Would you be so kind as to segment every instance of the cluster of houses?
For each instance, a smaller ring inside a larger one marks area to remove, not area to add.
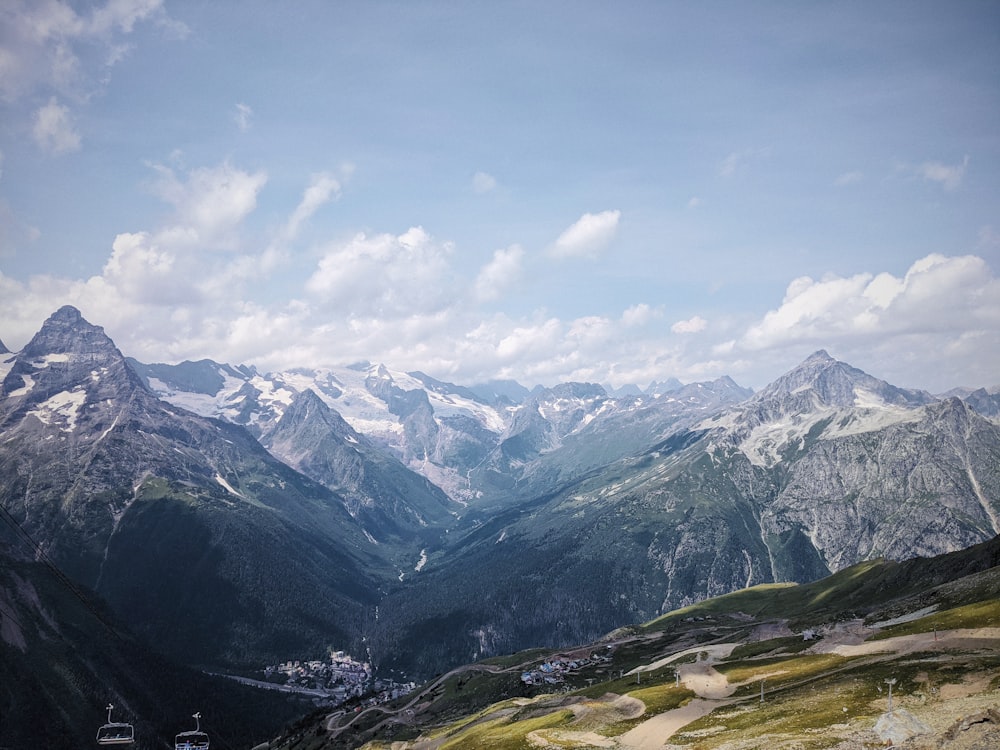
[[[324,694],[338,703],[354,697],[360,697],[370,690],[372,679],[372,671],[369,663],[356,661],[341,650],[330,654],[329,661],[289,661],[281,664],[264,667],[265,681],[282,684],[291,688]]]
[[[528,686],[549,685],[555,685],[563,683],[566,675],[591,665],[610,662],[612,655],[594,652],[588,655],[574,658],[559,656],[546,661],[531,670],[521,672],[521,682]]]
[[[280,685],[285,689],[308,694],[321,699],[324,704],[336,706],[354,698],[364,698],[368,702],[381,703],[404,695],[416,688],[413,683],[397,683],[391,680],[373,679],[373,672],[369,663],[356,661],[343,651],[331,652],[328,661],[315,660],[309,661],[291,661],[266,667],[264,671],[265,681]]]

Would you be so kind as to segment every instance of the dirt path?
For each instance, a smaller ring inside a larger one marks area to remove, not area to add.
[[[667,742],[672,735],[688,724],[723,706],[730,704],[733,701],[694,699],[684,706],[656,715],[618,738],[618,747],[622,750],[661,750],[667,746]]]
[[[699,696],[680,708],[664,712],[651,718],[618,738],[618,749],[623,750],[662,750],[667,747],[669,738],[685,726],[717,709],[735,702],[727,699],[737,688],[712,666],[712,660],[729,656],[736,644],[720,644],[714,647],[688,650],[636,669],[632,672],[651,671],[692,652],[708,652],[709,660],[679,665],[677,670],[684,685]],[[852,642],[855,638],[829,639],[817,651],[831,652],[843,656],[859,656],[883,653],[904,653],[960,647],[967,648],[1000,648],[1000,628],[978,628],[980,629],[933,632],[860,643]]]
[[[821,645],[815,650],[835,653],[841,656],[857,656],[881,653],[892,653],[903,654],[921,651],[932,651],[953,648],[973,649],[980,648],[1000,648],[1000,628],[975,628],[922,633],[854,644],[842,644],[832,643],[825,646]]]
[[[683,706],[656,715],[619,737],[617,747],[623,750],[662,750],[671,736],[683,727],[717,709],[733,702],[727,699],[737,688],[730,684],[725,676],[717,671],[712,665],[714,659],[727,657],[737,644],[719,644],[714,646],[691,649],[633,671],[642,671],[654,669],[692,652],[708,653],[708,660],[678,665],[677,671],[684,686],[699,696]]]
[[[697,646],[672,654],[649,664],[637,667],[626,674],[631,675],[641,672],[655,671],[659,668],[691,654],[706,654],[709,661],[728,657],[739,644],[735,642]]]

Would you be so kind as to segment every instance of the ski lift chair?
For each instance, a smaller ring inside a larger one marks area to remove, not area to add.
[[[130,723],[120,722],[111,722],[111,714],[113,709],[113,705],[109,704],[107,708],[108,712],[108,719],[107,723],[100,727],[97,734],[97,743],[102,746],[117,745],[130,745],[134,744],[134,731],[133,727]]]
[[[175,740],[175,750],[209,750],[209,738],[207,734],[200,731],[200,711],[192,715],[196,720],[196,730],[183,732],[176,735]]]

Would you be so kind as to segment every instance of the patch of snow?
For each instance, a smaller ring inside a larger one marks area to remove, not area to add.
[[[112,424],[104,431],[98,439],[98,442],[102,441],[114,428],[117,424],[120,414],[117,414],[114,419]]]
[[[29,375],[25,374],[21,376],[24,381],[24,385],[20,388],[16,389],[8,394],[8,397],[21,396],[27,395],[33,389],[35,382],[33,378]]]
[[[243,495],[234,489],[220,474],[216,474],[214,478],[223,488],[233,495],[242,499],[245,499]]]
[[[504,529],[494,544],[498,544],[502,542],[506,539],[507,534],[506,533],[506,529]]]
[[[362,530],[365,536],[369,542],[375,545],[378,545],[378,541],[366,530]]]
[[[66,426],[58,428],[65,432],[73,432],[76,427],[76,422],[80,409],[86,401],[87,397],[86,391],[79,386],[72,391],[66,391],[55,394],[37,407],[29,411],[28,415],[34,416],[46,425],[51,425],[55,421],[65,421]]]
[[[71,355],[68,353],[53,353],[31,361],[30,364],[36,368],[41,368],[53,363],[64,363],[70,361]]]
[[[218,415],[215,398],[209,395],[190,392],[171,392],[165,394],[157,392],[158,396],[163,400],[175,406],[202,416],[213,417]]]
[[[420,554],[420,558],[416,565],[414,569],[417,572],[421,571],[426,564],[428,560],[426,549],[422,549]]]
[[[730,410],[708,417],[693,427],[694,430],[704,430],[718,428],[727,429],[731,429],[737,426],[739,422],[740,411],[735,410]]]
[[[821,439],[833,439],[845,436],[861,434],[877,431],[892,425],[908,422],[915,422],[920,420],[924,411],[921,407],[915,409],[895,406],[882,403],[877,405],[860,408],[843,413],[840,419],[835,418],[824,431]]]
[[[296,395],[295,391],[287,387],[281,387],[284,385],[278,381],[269,380],[257,375],[249,381],[251,385],[258,389],[260,392],[258,399],[263,404],[285,407],[289,406]],[[283,408],[279,408],[279,412],[283,412]]]

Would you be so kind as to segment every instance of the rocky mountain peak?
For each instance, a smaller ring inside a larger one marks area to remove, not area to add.
[[[75,307],[67,305],[59,309],[44,322],[41,328],[18,355],[0,390],[4,396],[31,392],[37,397],[46,398],[50,395],[76,387],[88,386],[100,380],[113,382],[121,386],[143,389],[140,381],[127,365],[125,358],[101,327],[90,324]]]
[[[308,387],[297,394],[284,412],[278,424],[283,431],[294,425],[300,426],[315,421],[316,425],[328,431],[332,430],[335,434],[356,436],[355,432],[338,413],[327,405],[314,390]]]
[[[6,354],[10,353],[10,350],[6,347],[2,341],[0,341],[0,354]]]
[[[815,408],[851,408],[861,406],[887,406],[892,405],[914,407],[932,402],[933,398],[927,394],[899,388],[869,375],[863,371],[834,358],[824,350],[819,350],[811,355],[798,366],[776,380],[757,394],[753,399],[757,403],[785,404],[789,408],[799,411]]]

